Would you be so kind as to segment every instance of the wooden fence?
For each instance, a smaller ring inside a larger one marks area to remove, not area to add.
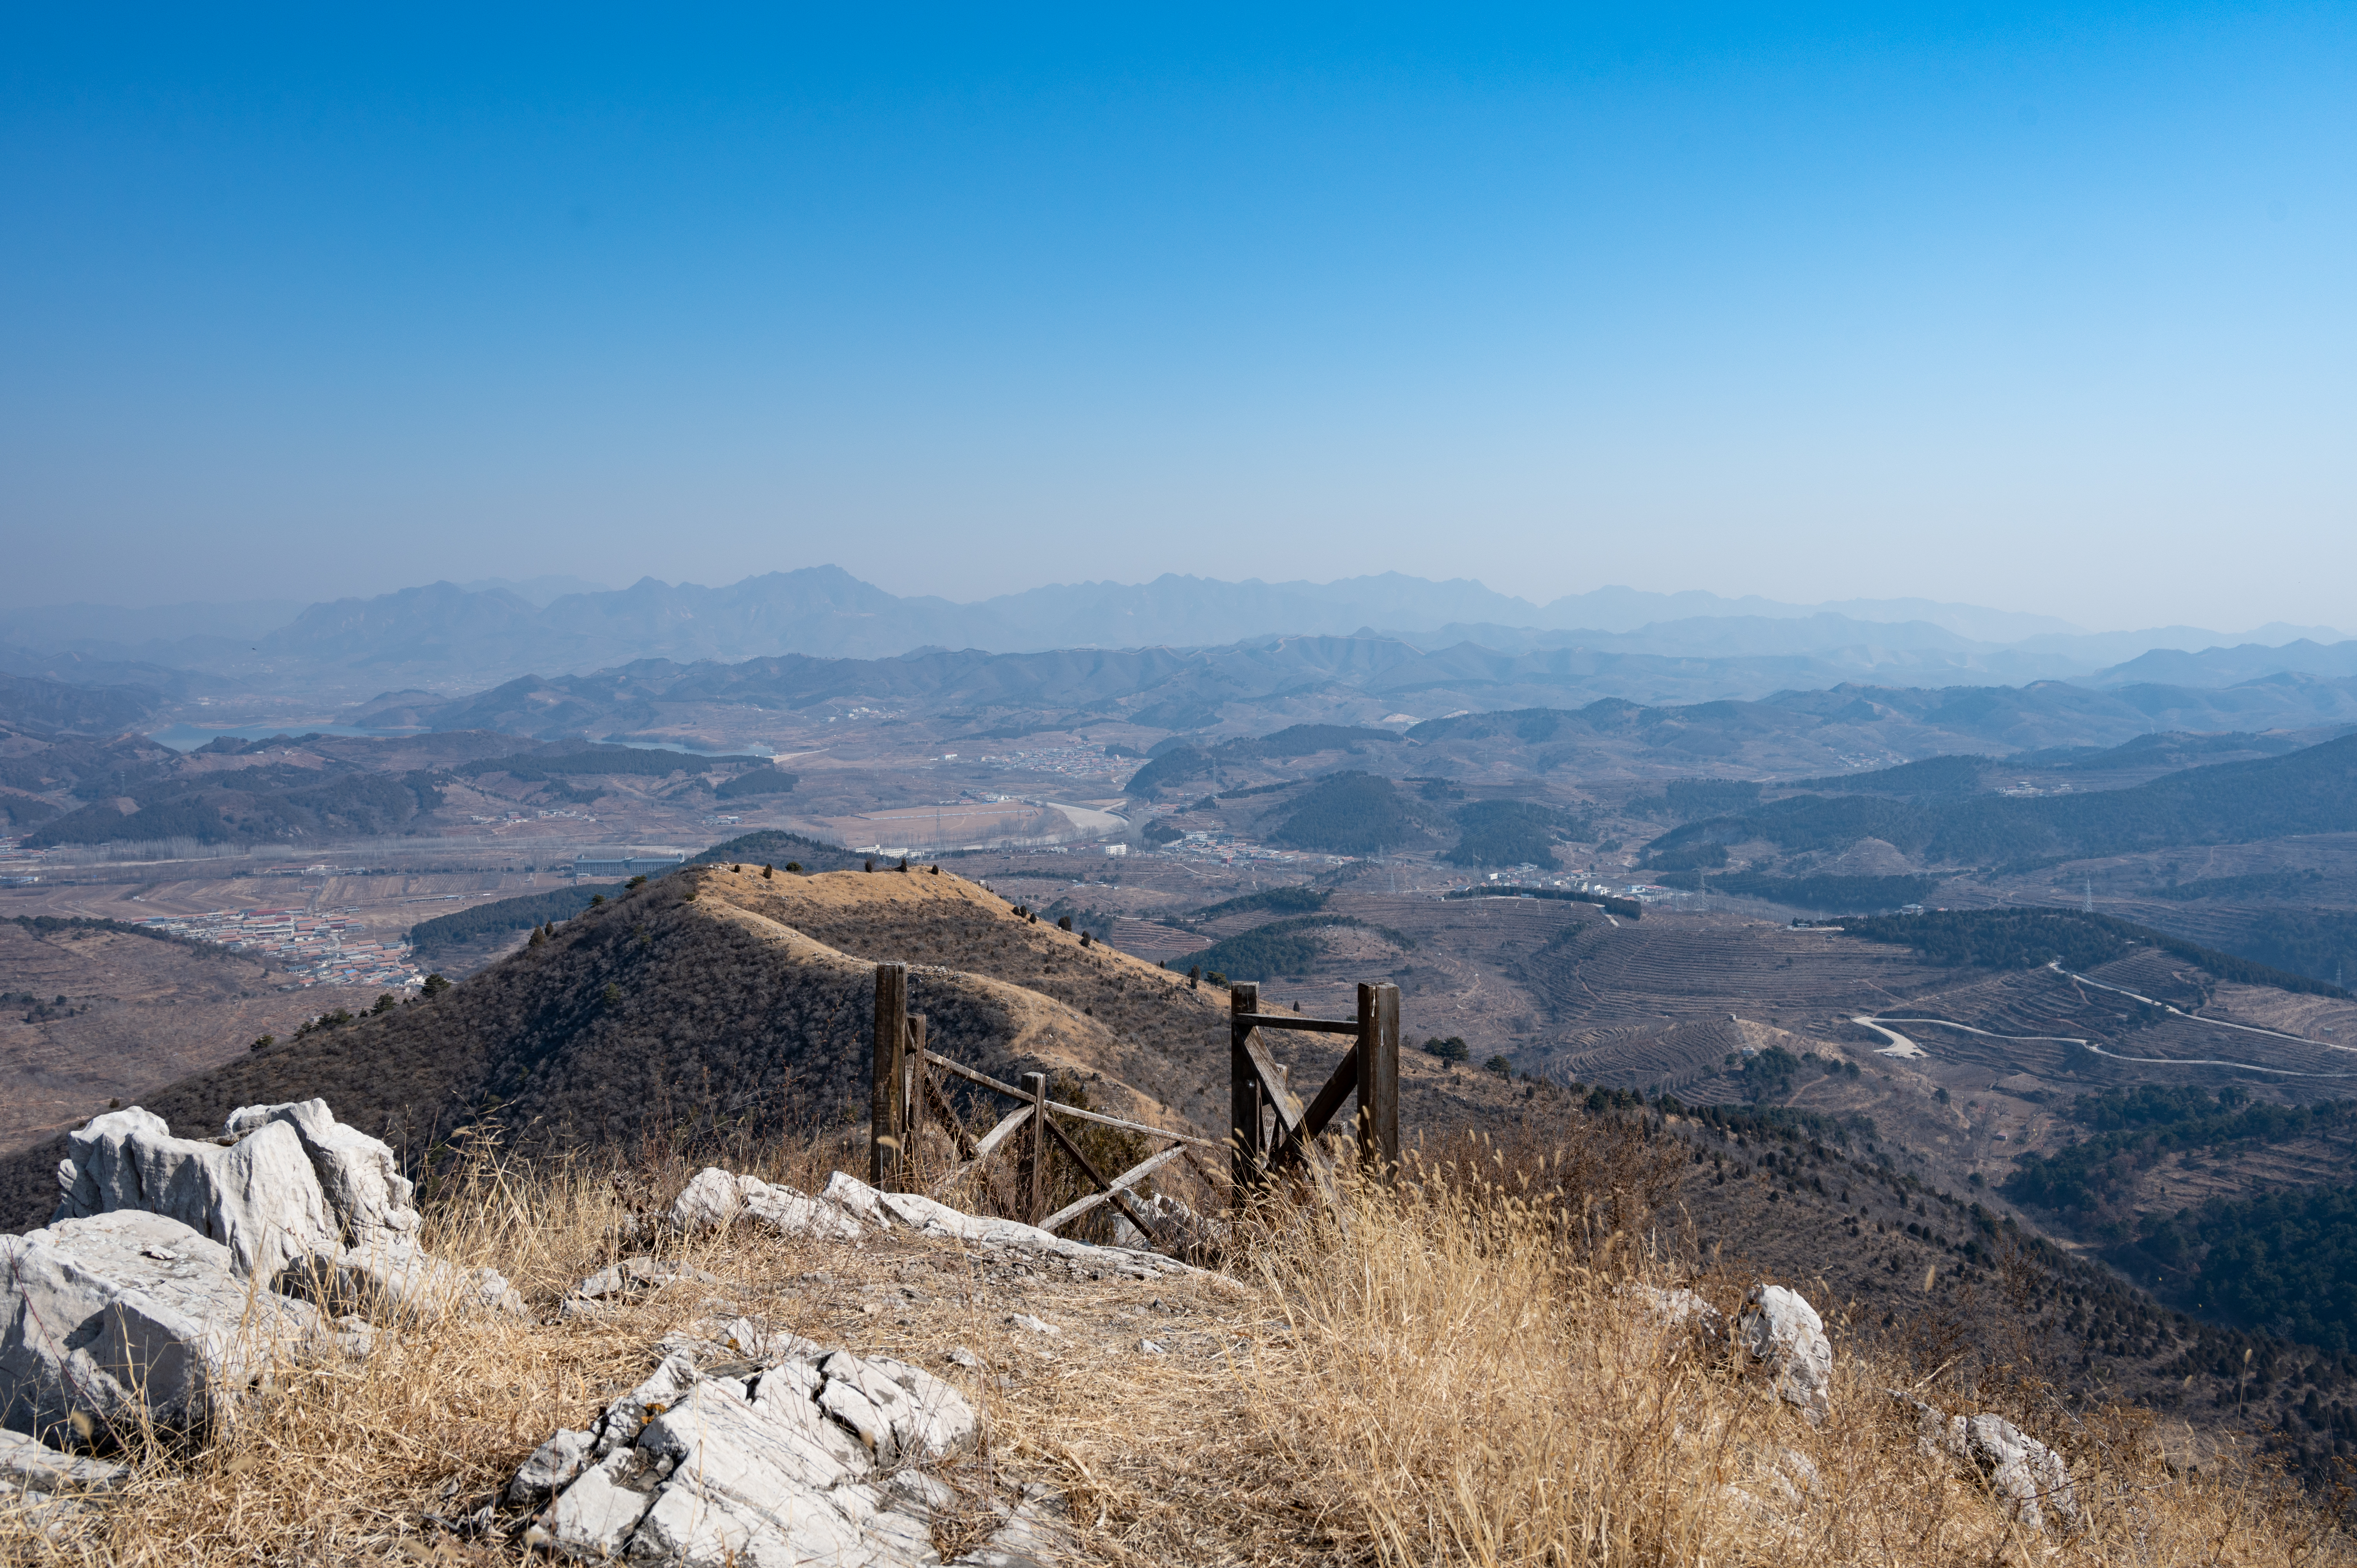
[[[1394,983],[1359,984],[1356,1020],[1326,1020],[1279,1012],[1263,1013],[1256,984],[1240,983],[1231,986],[1231,1092],[1233,1187],[1240,1204],[1280,1169],[1307,1162],[1346,1100],[1357,1099],[1356,1139],[1361,1158],[1370,1169],[1386,1177],[1398,1167],[1398,1061],[1399,992]],[[1289,1077],[1259,1036],[1267,1029],[1353,1035],[1353,1044],[1329,1079],[1306,1108],[1290,1090]]]
[[[1235,1200],[1243,1203],[1280,1171],[1316,1159],[1318,1144],[1346,1101],[1356,1097],[1358,1153],[1368,1167],[1386,1176],[1398,1166],[1398,989],[1390,983],[1360,985],[1357,1020],[1329,1020],[1259,1011],[1258,988],[1249,983],[1231,987],[1232,1136],[1223,1142],[1204,1139],[1049,1100],[1045,1074],[1027,1073],[1019,1086],[1001,1081],[927,1048],[925,1016],[908,1013],[908,966],[885,962],[875,968],[875,1047],[872,1064],[870,1185],[886,1191],[918,1190],[917,1144],[929,1122],[937,1123],[957,1152],[958,1163],[929,1185],[936,1197],[972,1174],[990,1179],[987,1163],[1003,1150],[1017,1156],[1017,1193],[1010,1206],[1021,1218],[1052,1231],[1110,1202],[1149,1240],[1161,1240],[1157,1228],[1132,1198],[1134,1187],[1181,1157],[1211,1180],[1192,1150],[1228,1151]],[[1330,1079],[1306,1108],[1290,1091],[1286,1074],[1260,1036],[1263,1030],[1352,1034],[1354,1042]],[[1103,1174],[1056,1122],[1058,1116],[1095,1123],[1157,1140],[1165,1146],[1117,1175]],[[1014,1108],[978,1135],[970,1131],[936,1077],[936,1069],[1014,1102]],[[1051,1213],[1048,1213],[1051,1146],[1060,1147],[1095,1190]]]
[[[943,1194],[1017,1141],[1016,1216],[1051,1231],[1110,1202],[1149,1240],[1160,1240],[1159,1229],[1131,1196],[1136,1185],[1196,1147],[1219,1151],[1225,1144],[1049,1100],[1045,1074],[1027,1073],[1018,1088],[925,1048],[925,1016],[907,1013],[907,966],[888,962],[876,966],[876,1047],[873,1062],[870,1185],[888,1191],[916,1191],[919,1174],[912,1155],[928,1120],[936,1121],[958,1153],[960,1162],[929,1186],[931,1197]],[[1160,1141],[1165,1146],[1128,1169],[1111,1176],[1103,1173],[1056,1122],[1058,1116],[1095,1123]],[[979,1135],[972,1133],[942,1089],[935,1069],[1014,1101],[1016,1107]],[[1052,1147],[1059,1147],[1096,1189],[1054,1212],[1047,1213]]]

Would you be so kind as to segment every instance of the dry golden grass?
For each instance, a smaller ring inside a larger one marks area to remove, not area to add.
[[[2069,1539],[2028,1532],[1950,1460],[1920,1453],[1913,1423],[1884,1390],[1918,1380],[1838,1342],[1832,1417],[1813,1427],[1731,1355],[1661,1321],[1628,1286],[1674,1281],[1643,1240],[1659,1162],[1640,1139],[1604,1127],[1562,1151],[1505,1153],[1469,1144],[1419,1160],[1394,1188],[1336,1176],[1320,1205],[1273,1198],[1238,1227],[1225,1278],[1143,1282],[907,1237],[851,1246],[736,1232],[690,1245],[680,1255],[724,1283],[677,1285],[569,1325],[455,1318],[406,1335],[388,1328],[367,1361],[285,1368],[228,1424],[178,1452],[156,1451],[127,1494],[44,1539],[23,1515],[0,1511],[0,1555],[13,1561],[124,1565],[518,1560],[508,1537],[468,1540],[429,1523],[480,1507],[534,1444],[642,1377],[662,1335],[718,1307],[759,1312],[810,1337],[941,1368],[953,1345],[978,1352],[986,1375],[964,1378],[990,1434],[954,1478],[972,1495],[1045,1481],[1068,1499],[1071,1561],[1118,1564],[1747,1563],[2333,1563],[2352,1561],[2349,1541],[2319,1509],[2246,1464],[2175,1474],[2134,1412],[2076,1419],[2036,1403],[2034,1384],[1983,1394],[2072,1456],[2089,1528]],[[623,1251],[617,1221],[669,1195],[689,1167],[668,1156],[619,1171],[520,1173],[478,1159],[437,1193],[432,1244],[447,1257],[500,1267],[545,1317],[573,1282]],[[810,1188],[854,1150],[808,1145],[731,1162]],[[1749,1281],[1731,1276],[1684,1281],[1731,1310]],[[1006,1326],[1018,1310],[1064,1327],[1053,1341]],[[1924,1397],[1962,1409],[1961,1391],[1932,1381]]]

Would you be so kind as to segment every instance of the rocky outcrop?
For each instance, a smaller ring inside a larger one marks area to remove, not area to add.
[[[845,1240],[902,1224],[922,1234],[1018,1249],[1145,1278],[1174,1273],[1200,1273],[1169,1258],[1138,1248],[1098,1246],[1077,1241],[1018,1221],[970,1215],[920,1195],[880,1191],[839,1170],[815,1199],[785,1187],[710,1167],[693,1177],[664,1216],[671,1229],[689,1235],[748,1219],[784,1233]]]
[[[292,1126],[272,1123],[228,1144],[174,1137],[162,1119],[136,1107],[100,1116],[69,1138],[70,1154],[58,1169],[61,1200],[51,1224],[125,1209],[166,1215],[228,1248],[237,1273],[272,1281],[292,1261],[341,1245],[336,1219],[299,1135]]]
[[[167,1216],[127,1209],[59,1221],[19,1237],[0,1236],[0,1271],[6,1293],[0,1305],[0,1423],[58,1446],[97,1443],[144,1425],[189,1427],[216,1413],[277,1359],[316,1349],[327,1338],[318,1312],[308,1305],[257,1289],[238,1270],[230,1248]]]
[[[113,1490],[130,1478],[132,1472],[128,1466],[59,1451],[16,1432],[0,1427],[0,1498],[29,1494],[54,1496],[63,1493],[91,1493]]]
[[[1175,1273],[1203,1274],[1201,1271],[1153,1252],[1079,1242],[1018,1221],[970,1215],[919,1195],[879,1191],[838,1170],[820,1196],[823,1200],[883,1230],[898,1222],[925,1235],[1011,1248],[1054,1257],[1144,1279]]]
[[[318,1252],[297,1262],[280,1279],[281,1288],[313,1301],[332,1312],[425,1322],[452,1313],[489,1311],[521,1316],[527,1311],[522,1298],[499,1271],[487,1267],[466,1269],[427,1253],[413,1238],[398,1237]]]
[[[241,1140],[275,1122],[294,1129],[348,1244],[360,1247],[407,1238],[416,1230],[421,1219],[414,1205],[414,1185],[401,1174],[396,1157],[387,1144],[335,1121],[325,1100],[314,1099],[307,1101],[242,1108],[231,1113],[224,1131],[228,1137]]]
[[[809,1235],[839,1240],[856,1240],[863,1232],[860,1223],[839,1207],[813,1198],[788,1187],[766,1183],[755,1177],[735,1175],[716,1167],[706,1167],[691,1179],[666,1214],[672,1229],[687,1235],[726,1227],[740,1219],[749,1219],[784,1234]]]
[[[1910,1395],[1892,1390],[1893,1396],[1913,1409],[1919,1421],[1919,1447],[1928,1455],[1944,1454],[1975,1468],[2009,1513],[2031,1529],[2077,1531],[2084,1522],[2066,1458],[2006,1419],[1990,1412],[1949,1414]]]
[[[1665,1287],[1640,1283],[1628,1285],[1622,1291],[1653,1316],[1672,1328],[1690,1328],[1707,1344],[1723,1344],[1726,1337],[1725,1321],[1721,1313],[1700,1294],[1685,1287]]]
[[[1770,1368],[1778,1395],[1798,1407],[1813,1421],[1822,1420],[1828,1411],[1833,1354],[1818,1314],[1800,1294],[1784,1286],[1760,1285],[1750,1291],[1738,1326],[1738,1340],[1749,1356]]]
[[[589,1430],[559,1432],[535,1452],[509,1485],[510,1501],[527,1505],[546,1499],[525,1539],[563,1556],[591,1561],[619,1557],[654,1568],[728,1562],[755,1565],[824,1562],[896,1568],[939,1565],[930,1522],[956,1495],[927,1467],[972,1446],[979,1428],[974,1408],[950,1385],[902,1361],[833,1352],[782,1336],[785,1349],[756,1361],[737,1359],[700,1367],[692,1348],[669,1354],[644,1382],[608,1406]],[[985,1547],[955,1560],[961,1564],[1013,1568],[1039,1560],[1037,1508],[1000,1508],[1006,1520]],[[743,1348],[763,1337],[743,1321],[685,1337],[694,1346]]]
[[[388,1144],[335,1121],[325,1101],[315,1101],[242,1108],[231,1113],[221,1141],[178,1139],[161,1119],[137,1107],[101,1116],[70,1138],[70,1155],[59,1166],[60,1204],[53,1222],[111,1212],[145,1211],[173,1218],[227,1247],[235,1273],[304,1297],[337,1314],[393,1314],[414,1319],[457,1310],[523,1311],[522,1300],[496,1271],[459,1269],[423,1251],[413,1190]]]

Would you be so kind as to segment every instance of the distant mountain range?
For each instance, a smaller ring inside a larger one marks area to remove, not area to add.
[[[1416,733],[1475,735],[1542,748],[1576,713],[1583,734],[1643,730],[1643,746],[1687,753],[1696,762],[1730,760],[1792,724],[1846,737],[1829,756],[1845,768],[1854,753],[1900,758],[1942,752],[2115,745],[2154,731],[2302,731],[2357,725],[2357,680],[2283,673],[2218,689],[2143,684],[2107,690],[2053,681],[2023,685],[1860,683],[1803,659],[1699,660],[1566,650],[1512,655],[1465,644],[1427,653],[1394,638],[1265,638],[1211,650],[1058,650],[1018,654],[932,651],[883,660],[824,660],[795,655],[733,661],[644,660],[582,675],[523,677],[477,693],[391,693],[343,712],[343,723],[386,729],[493,730],[549,739],[650,740],[684,735],[761,735],[778,714],[790,726],[878,714],[918,725],[944,742],[1008,740],[1031,733],[1125,724],[1184,734],[1256,735],[1296,722],[1404,725],[1417,715],[1475,714]],[[1819,768],[1828,758],[1810,752],[1792,765]],[[1737,674],[1749,681],[1740,693],[1724,689]]]
[[[1644,700],[1736,695],[1851,681],[1995,684],[2061,678],[2103,685],[2222,686],[2286,671],[2334,678],[2357,673],[2357,649],[2331,628],[2270,626],[2236,636],[2182,627],[2089,634],[2051,618],[1926,600],[1857,600],[1820,606],[1611,587],[1538,605],[1464,579],[1437,583],[1390,573],[1326,584],[1228,582],[1170,574],[1143,585],[1056,585],[969,604],[891,595],[832,565],[754,576],[718,589],[647,580],[609,591],[564,577],[434,585],[298,607],[264,602],[132,610],[87,605],[0,612],[0,671],[84,684],[146,684],[173,695],[247,688],[353,699],[403,688],[446,693],[483,690],[525,675],[554,679],[655,660],[723,663],[771,658],[888,659],[934,649],[1018,655],[1059,650],[1219,650],[1273,637],[1378,639],[1414,655],[1617,668],[1625,680],[1608,693]]]

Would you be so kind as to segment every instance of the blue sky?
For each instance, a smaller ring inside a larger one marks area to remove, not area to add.
[[[1185,8],[798,14],[197,12],[14,7],[0,31],[0,485],[11,603],[323,596],[487,575],[707,580],[832,560],[893,590],[974,597],[1042,582],[1190,571],[1222,576],[1467,575],[1536,598],[1615,583],[1805,599],[1923,594],[2056,613],[2092,626],[2353,621],[2357,11],[2248,5],[2180,8],[1329,12]]]

